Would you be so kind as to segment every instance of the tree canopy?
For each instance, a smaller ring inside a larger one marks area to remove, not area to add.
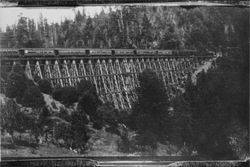
[[[60,23],[53,23],[49,24],[47,20],[41,16],[39,21],[35,23],[35,21],[21,16],[17,24],[6,28],[7,47],[64,47],[75,48],[79,47],[90,48],[139,48],[144,49],[148,48],[157,49],[207,49],[214,50],[220,46],[238,46],[243,42],[241,38],[243,34],[239,34],[241,29],[248,28],[249,19],[249,13],[247,9],[229,8],[220,8],[212,7],[206,8],[201,7],[188,10],[182,8],[166,7],[140,7],[136,6],[130,7],[126,6],[112,10],[106,13],[103,11],[93,17],[86,17],[85,11],[77,11],[75,18],[71,20],[66,19]]]

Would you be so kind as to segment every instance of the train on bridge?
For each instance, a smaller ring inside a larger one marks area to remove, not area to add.
[[[3,57],[24,57],[28,58],[40,56],[39,57],[43,56],[46,57],[60,57],[73,56],[77,56],[81,57],[85,56],[89,57],[90,56],[157,56],[175,56],[173,57],[180,56],[211,56],[215,53],[211,52],[207,52],[202,54],[196,50],[167,50],[135,49],[94,49],[70,48],[27,48],[15,49],[10,48],[6,49],[0,49],[0,55]]]

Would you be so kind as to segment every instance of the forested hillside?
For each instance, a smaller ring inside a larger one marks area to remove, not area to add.
[[[77,12],[74,20],[65,20],[59,23],[48,24],[47,18],[40,17],[40,21],[36,22],[33,20],[25,17],[21,17],[16,25],[8,26],[4,35],[6,40],[5,47],[48,47],[89,48],[141,48],[149,49],[153,48],[160,49],[180,49],[184,48],[195,49],[204,49],[213,50],[221,46],[239,46],[240,40],[240,36],[239,31],[248,19],[249,14],[248,9],[228,8],[196,8],[188,10],[182,8],[160,7],[135,7],[126,7],[111,9],[107,14],[103,11],[99,14],[92,18],[86,16],[84,10]]]

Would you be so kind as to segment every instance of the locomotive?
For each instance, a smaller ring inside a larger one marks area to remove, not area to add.
[[[75,49],[69,48],[22,48],[20,49],[0,49],[0,54],[4,56],[11,56],[11,55],[15,56],[28,57],[45,56],[52,57],[56,56],[60,57],[71,56],[158,56],[196,56],[198,51],[194,50],[165,50],[133,49],[91,49],[73,48]]]

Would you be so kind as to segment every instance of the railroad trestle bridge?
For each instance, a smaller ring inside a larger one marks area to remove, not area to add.
[[[132,104],[136,99],[135,88],[139,86],[138,75],[147,69],[153,70],[163,81],[165,86],[168,91],[169,98],[181,92],[187,80],[188,75],[193,73],[197,68],[214,57],[213,53],[200,55],[199,53],[194,51],[184,51],[180,52],[167,50],[169,51],[142,50],[137,52],[133,51],[109,50],[92,49],[83,51],[75,49],[30,49],[1,49],[1,70],[7,74],[11,71],[13,65],[19,63],[22,65],[29,79],[33,80],[35,76],[39,76],[42,79],[48,79],[51,83],[53,87],[60,86],[76,86],[81,79],[90,80],[95,86],[100,98],[103,102],[112,102],[117,109],[130,109]]]

